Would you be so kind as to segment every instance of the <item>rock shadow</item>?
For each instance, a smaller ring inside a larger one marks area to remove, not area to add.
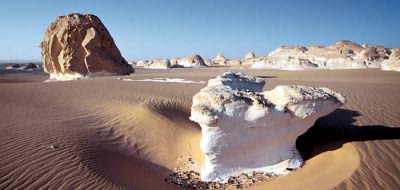
[[[257,77],[265,79],[274,78],[276,78],[276,76],[272,76],[262,75],[258,75],[260,76],[255,76]]]
[[[357,116],[361,115],[359,112],[345,109],[338,109],[330,114],[317,120],[315,124],[306,132],[303,135],[299,136],[296,142],[296,146],[303,158],[306,160],[326,151],[335,150],[342,147],[343,144],[348,142],[393,139],[400,139],[400,128],[389,127],[380,125],[372,125],[360,126],[354,125]]]

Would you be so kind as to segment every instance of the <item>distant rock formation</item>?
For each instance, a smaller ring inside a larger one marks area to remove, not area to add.
[[[239,73],[225,73],[213,79],[209,80],[208,85],[202,89],[193,98],[190,120],[197,122],[201,126],[202,134],[200,146],[205,158],[204,165],[201,172],[201,179],[205,181],[214,181],[225,182],[232,176],[237,176],[243,173],[261,172],[274,173],[280,175],[287,174],[292,170],[298,168],[303,164],[303,160],[296,148],[296,139],[315,123],[318,118],[330,113],[343,104],[345,100],[340,94],[326,88],[317,88],[301,86],[278,86],[271,90],[263,92],[264,80],[260,78],[252,77]]]
[[[176,60],[176,64],[174,64],[178,67],[191,67],[196,68],[203,67],[207,67],[203,59],[200,55],[194,54],[181,58],[177,58]]]
[[[230,59],[226,61],[226,65],[229,66],[234,67],[241,66],[242,65],[242,61],[237,59]]]
[[[256,58],[255,54],[252,52],[248,52],[245,56],[242,62],[242,64],[248,66],[254,64],[254,62]]]
[[[381,67],[382,70],[391,71],[400,71],[400,48],[394,48],[396,49],[392,49],[391,52],[390,57],[382,62]]]
[[[275,50],[268,54],[268,56],[257,58],[256,59],[251,67],[254,68],[293,69],[321,68],[330,69],[341,69],[364,68],[380,68],[382,62],[388,58],[390,54],[390,49],[379,46],[360,45],[347,40],[339,41],[332,45],[326,47],[316,46],[298,46],[288,47],[284,46]]]
[[[151,69],[166,69],[176,67],[194,68],[207,67],[207,66],[201,56],[196,54],[194,54],[182,58],[178,58],[166,59],[145,60],[138,61],[135,66]]]
[[[41,67],[37,64],[32,63],[28,63],[26,64],[5,64],[4,67],[5,70],[18,71],[33,71],[41,69],[39,68]]]
[[[153,60],[151,64],[147,65],[148,66],[144,68],[157,69],[167,69],[171,67],[170,60],[166,59],[155,59],[157,60]]]
[[[216,57],[212,60],[214,66],[215,65],[226,66],[227,64],[227,60],[223,54],[221,53],[217,53]]]
[[[153,60],[143,60],[137,61],[135,65],[136,67],[140,67],[148,69],[167,69],[171,68],[171,63],[169,59],[155,59]]]
[[[106,28],[97,16],[88,14],[81,14],[75,13],[65,16],[61,16],[49,26],[41,43],[43,64],[44,71],[50,74],[50,79],[55,80],[67,80],[76,79],[94,74],[126,75],[134,72],[134,70],[121,55],[120,51],[115,44],[113,39]]]

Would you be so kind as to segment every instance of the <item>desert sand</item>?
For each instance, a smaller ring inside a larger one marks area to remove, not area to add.
[[[151,70],[137,69],[134,75],[122,76],[123,80],[116,76],[101,77],[75,81],[53,82],[43,82],[49,77],[42,73],[6,72],[0,73],[0,189],[180,189],[175,185],[166,183],[165,178],[175,169],[185,164],[179,161],[191,157],[198,166],[202,166],[203,158],[199,145],[201,136],[200,127],[189,119],[192,96],[207,84],[199,81],[205,81],[227,71],[238,71],[266,79],[265,89],[271,90],[277,85],[285,85],[294,84],[312,86],[324,86],[341,93],[347,99],[343,107],[317,121],[315,125],[297,140],[297,147],[305,160],[304,166],[288,175],[254,185],[248,189],[379,189],[397,189],[400,185],[400,95],[400,76],[397,72],[383,71],[377,69],[292,71],[216,68],[182,69],[177,68],[166,70]],[[141,80],[159,78],[181,78],[199,83],[185,83],[142,81]]]

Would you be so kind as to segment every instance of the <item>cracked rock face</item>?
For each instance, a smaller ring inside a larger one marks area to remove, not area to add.
[[[94,74],[101,74],[124,75],[129,74],[134,72],[134,70],[121,55],[121,54],[109,32],[97,16],[88,14],[84,15],[76,13],[58,17],[56,21],[50,24],[41,43],[43,66],[45,72],[50,74],[50,79],[57,80],[67,80],[76,79]]]
[[[240,73],[225,73],[213,79],[209,80],[208,85],[202,89],[193,98],[190,119],[198,123],[202,129],[201,148],[205,157],[205,162],[201,172],[201,179],[205,181],[214,181],[225,182],[232,176],[237,176],[243,173],[260,172],[274,173],[280,175],[287,174],[290,170],[298,168],[302,165],[303,161],[296,147],[296,139],[310,128],[319,117],[329,114],[344,103],[344,98],[338,93],[326,88],[319,88],[300,86],[278,86],[271,90],[263,92],[264,80],[260,78],[247,76]]]

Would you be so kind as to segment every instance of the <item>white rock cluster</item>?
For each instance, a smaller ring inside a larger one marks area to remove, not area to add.
[[[205,181],[213,181],[226,182],[230,176],[237,176],[242,173],[261,172],[273,172],[279,175],[287,174],[289,170],[298,168],[302,165],[303,161],[295,145],[297,137],[310,128],[319,117],[329,114],[344,103],[344,98],[339,94],[327,88],[319,88],[300,86],[277,86],[272,90],[263,92],[265,81],[260,78],[247,76],[243,74],[228,72],[208,81],[208,85],[202,89],[193,98],[190,119],[198,123],[202,128],[201,149],[205,157],[205,162],[201,172],[201,179]]]
[[[266,68],[290,70],[313,69],[313,68],[317,69],[349,69],[372,68],[383,68],[382,64],[387,61],[392,52],[390,48],[385,48],[381,46],[376,46],[360,45],[347,40],[339,41],[332,45],[325,47],[311,45],[313,46],[294,46],[290,47],[284,46],[273,51],[266,56],[257,58],[253,60],[252,68]]]
[[[196,54],[195,54],[180,58],[166,59],[145,60],[141,60],[137,62],[136,61],[136,66],[145,68],[150,69],[167,69],[175,67],[186,68],[194,68],[207,67],[207,66],[201,56]]]

